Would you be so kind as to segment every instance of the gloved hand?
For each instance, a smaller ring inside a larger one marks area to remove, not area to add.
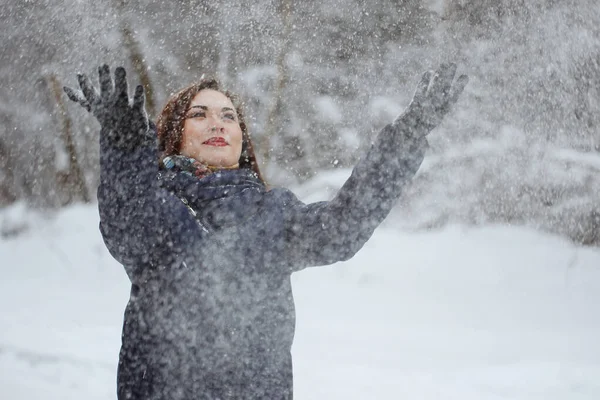
[[[137,85],[132,103],[130,106],[125,68],[120,67],[116,68],[114,86],[108,65],[103,65],[98,69],[99,73],[100,93],[93,87],[86,75],[78,74],[78,80],[82,92],[67,87],[63,88],[69,99],[79,104],[94,115],[101,125],[101,141],[105,141],[110,145],[125,150],[131,151],[140,146],[149,145],[156,145],[156,137],[149,129],[149,121],[144,107],[145,103],[145,96],[143,86]]]
[[[411,131],[413,138],[417,139],[426,135],[438,125],[456,102],[463,91],[469,79],[466,75],[462,75],[453,83],[457,68],[455,63],[441,65],[438,71],[434,74],[430,71],[425,72],[417,86],[414,96],[406,111],[396,118],[393,125],[399,127],[403,127]]]

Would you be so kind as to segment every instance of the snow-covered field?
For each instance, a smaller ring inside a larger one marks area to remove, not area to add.
[[[409,234],[396,231],[390,223],[378,230],[369,243],[351,261],[330,267],[310,269],[293,275],[297,314],[297,330],[293,349],[296,399],[600,399],[600,250],[576,247],[560,238],[521,228],[502,226],[475,228],[454,226],[430,233]],[[127,276],[106,251],[97,228],[98,217],[95,205],[70,207],[51,218],[29,215],[19,206],[0,212],[0,221],[5,228],[25,220],[30,230],[15,238],[0,240],[0,399],[114,399],[121,324],[129,288]]]

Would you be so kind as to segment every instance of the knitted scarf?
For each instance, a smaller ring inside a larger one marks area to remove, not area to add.
[[[200,163],[195,159],[179,155],[163,157],[160,163],[162,171],[158,173],[161,186],[173,193],[185,204],[204,230],[208,232],[243,221],[255,212],[262,198],[266,188],[254,171],[235,167],[223,168],[212,168]]]
[[[180,172],[200,179],[211,174],[212,173],[219,170],[230,170],[238,168],[238,164],[228,167],[217,167],[204,164],[193,158],[181,155],[171,155],[163,157],[160,161],[160,167],[173,172]]]

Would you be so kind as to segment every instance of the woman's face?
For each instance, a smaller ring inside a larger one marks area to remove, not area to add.
[[[238,120],[237,113],[230,99],[221,92],[210,89],[203,89],[193,99],[187,112],[184,124],[180,154],[193,158],[207,165],[221,167],[229,167],[238,163],[242,148],[242,131]]]

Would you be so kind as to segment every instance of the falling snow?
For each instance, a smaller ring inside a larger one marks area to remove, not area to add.
[[[99,231],[96,191],[100,181],[99,125],[91,115],[65,97],[62,86],[77,87],[76,73],[85,73],[96,83],[99,64],[126,67],[130,90],[141,82],[147,91],[146,111],[154,122],[170,95],[197,79],[213,76],[242,98],[247,121],[262,172],[271,187],[288,187],[306,203],[332,199],[376,140],[380,130],[408,108],[422,73],[453,61],[470,80],[456,104],[429,136],[424,162],[385,221],[353,259],[330,266],[303,270],[291,275],[297,318],[293,348],[294,387],[296,399],[441,399],[600,399],[600,323],[595,309],[600,300],[600,12],[597,0],[411,0],[300,2],[288,0],[163,2],[154,0],[40,1],[5,0],[0,15],[3,42],[0,54],[0,266],[4,279],[0,280],[0,399],[114,399],[124,311],[131,286],[123,267],[110,256]],[[389,182],[374,182],[387,190]]]

